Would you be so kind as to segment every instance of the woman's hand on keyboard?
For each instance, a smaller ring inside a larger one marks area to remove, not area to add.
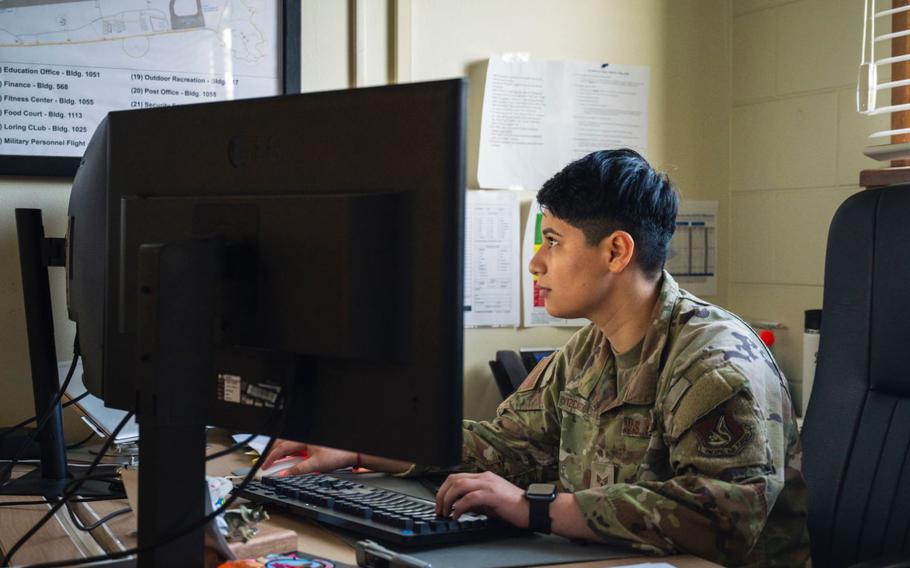
[[[292,475],[316,472],[328,472],[355,465],[357,461],[357,453],[288,440],[279,439],[274,444],[270,452],[266,457],[260,469],[268,469],[274,462],[287,456],[304,454],[308,457],[288,470]]]
[[[458,473],[450,475],[438,490],[436,496],[436,515],[443,517],[459,518],[463,513],[471,511],[495,516],[520,528],[528,528],[529,507],[523,490],[500,476],[488,471],[481,473]]]

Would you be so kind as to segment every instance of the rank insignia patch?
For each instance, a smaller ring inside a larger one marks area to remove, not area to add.
[[[751,426],[741,424],[729,413],[712,413],[698,421],[692,428],[698,438],[698,451],[703,455],[713,457],[727,457],[739,454],[751,439],[753,434]]]

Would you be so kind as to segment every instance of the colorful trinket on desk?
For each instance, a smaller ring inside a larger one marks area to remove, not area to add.
[[[222,515],[228,526],[228,531],[227,535],[228,540],[235,540],[242,539],[243,542],[247,542],[257,533],[258,529],[257,524],[262,521],[270,519],[262,505],[252,508],[241,505],[239,508],[227,510]]]
[[[270,554],[254,560],[234,560],[223,563],[217,568],[335,568],[336,564],[330,560],[310,557],[299,553],[290,553],[288,554]]]

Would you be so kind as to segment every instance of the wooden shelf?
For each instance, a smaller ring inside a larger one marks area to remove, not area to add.
[[[895,167],[893,168],[886,168],[862,170],[860,173],[859,185],[867,189],[876,187],[880,187],[899,184],[910,183],[910,167]]]

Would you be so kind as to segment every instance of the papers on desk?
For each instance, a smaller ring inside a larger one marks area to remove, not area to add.
[[[108,437],[127,413],[124,411],[106,407],[102,400],[88,393],[88,395],[74,404],[82,419],[99,437]],[[81,359],[77,364],[74,374],[66,390],[66,397],[71,400],[76,398],[87,392],[83,382],[83,370]],[[128,421],[115,438],[114,443],[118,445],[134,442],[139,438],[139,431],[135,416]],[[62,386],[70,366],[71,362],[58,362],[58,376]]]
[[[251,441],[246,444],[258,454],[262,455],[266,445],[268,444],[270,438],[267,436],[258,435]],[[247,433],[239,433],[231,436],[236,444],[248,438],[251,434]]]
[[[644,154],[647,148],[649,68],[609,63],[559,60],[539,61],[504,56],[491,58],[488,63],[483,100],[478,163],[478,181],[481,188],[521,189],[538,190],[543,183],[568,163],[595,150],[629,147]]]

